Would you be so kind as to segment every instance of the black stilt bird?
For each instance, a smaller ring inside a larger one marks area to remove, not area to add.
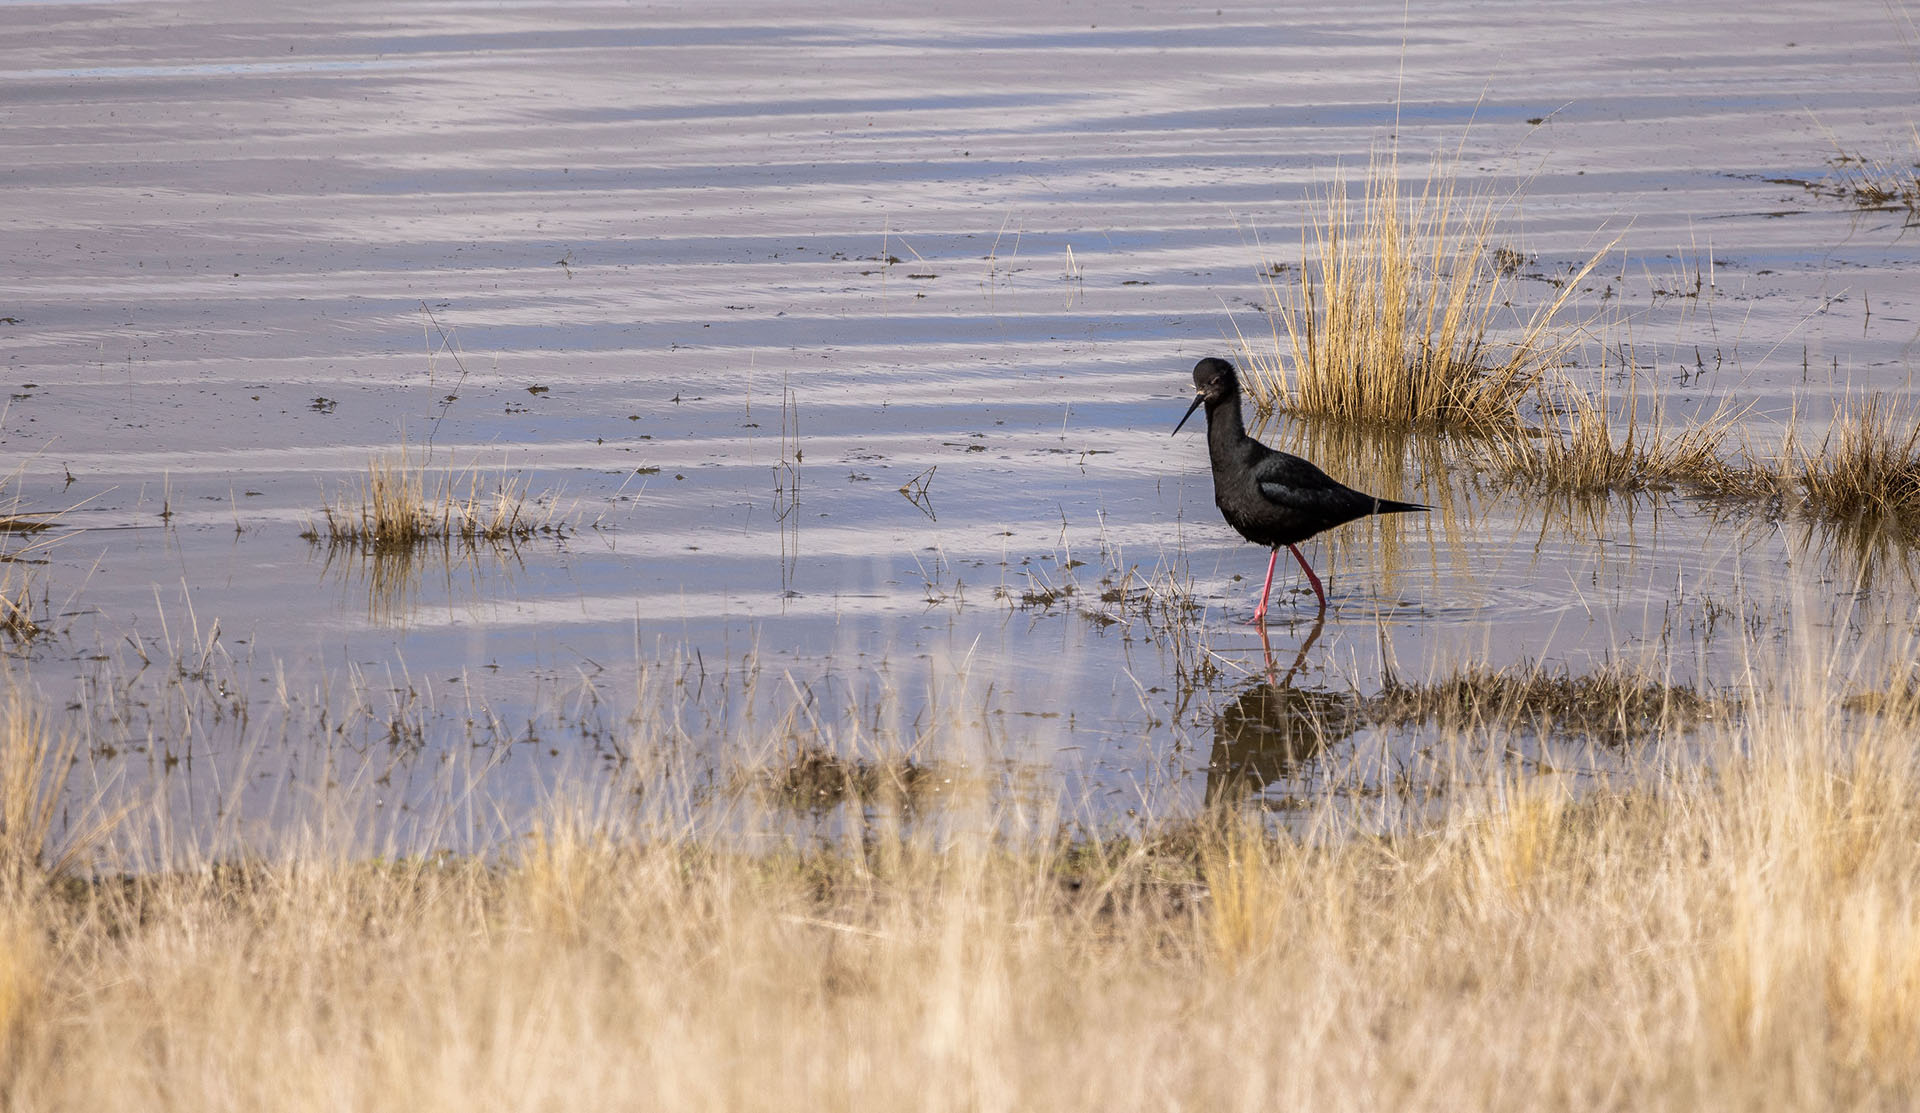
[[[1428,506],[1377,498],[1342,485],[1305,459],[1274,450],[1249,437],[1244,430],[1237,373],[1231,362],[1207,357],[1196,364],[1193,375],[1197,397],[1173,432],[1177,432],[1200,406],[1205,405],[1210,459],[1216,502],[1227,522],[1247,540],[1273,549],[1254,622],[1264,621],[1278,551],[1283,545],[1293,554],[1308,577],[1324,613],[1327,600],[1320,581],[1295,545],[1321,532],[1368,515],[1429,510]]]

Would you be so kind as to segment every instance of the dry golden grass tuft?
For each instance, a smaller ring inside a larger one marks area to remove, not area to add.
[[[1899,411],[1878,394],[1846,404],[1837,412],[1818,450],[1800,455],[1798,472],[1809,508],[1821,516],[1836,519],[1882,518],[1920,512],[1920,414]]]
[[[1473,446],[1484,466],[1498,475],[1556,492],[1595,494],[1677,489],[1700,495],[1738,499],[1772,498],[1797,506],[1861,544],[1893,536],[1908,544],[1920,533],[1920,413],[1897,406],[1879,393],[1849,400],[1836,411],[1817,447],[1807,448],[1790,433],[1780,451],[1763,456],[1747,446],[1732,452],[1728,446],[1743,414],[1726,404],[1703,419],[1672,428],[1659,413],[1642,422],[1637,402],[1620,422],[1610,417],[1605,397],[1594,399],[1567,387],[1557,392],[1566,424],[1536,433],[1486,437]]]
[[[1261,275],[1272,303],[1270,340],[1261,344],[1239,337],[1250,393],[1257,406],[1387,425],[1477,429],[1506,426],[1517,420],[1519,407],[1582,338],[1581,326],[1560,323],[1568,302],[1611,247],[1605,247],[1557,282],[1557,293],[1526,318],[1510,316],[1515,253],[1492,242],[1497,207],[1489,196],[1462,197],[1449,167],[1436,167],[1417,198],[1403,195],[1397,160],[1375,156],[1356,204],[1343,180],[1332,183],[1293,282],[1282,285],[1271,266]]]
[[[543,507],[529,504],[524,480],[503,477],[489,489],[483,487],[479,469],[440,472],[429,485],[428,468],[405,451],[370,461],[367,475],[356,490],[344,490],[322,506],[323,524],[311,526],[303,535],[311,540],[391,551],[408,549],[430,542],[498,543],[524,540],[541,535],[563,536],[569,528],[551,503]]]
[[[1673,489],[1743,499],[1778,496],[1804,486],[1810,503],[1831,517],[1845,517],[1840,496],[1850,478],[1900,479],[1909,475],[1898,445],[1882,445],[1884,429],[1842,438],[1831,457],[1806,458],[1800,471],[1726,447],[1743,414],[1726,405],[1702,419],[1675,426],[1660,411],[1643,418],[1637,398],[1623,416],[1558,373],[1592,334],[1592,319],[1566,320],[1575,293],[1614,245],[1608,244],[1564,275],[1551,278],[1556,293],[1526,316],[1509,309],[1526,255],[1493,241],[1498,205],[1487,195],[1464,195],[1448,167],[1435,168],[1416,198],[1404,193],[1395,159],[1375,157],[1357,197],[1339,180],[1328,189],[1323,213],[1306,231],[1305,263],[1299,268],[1269,266],[1260,274],[1272,305],[1269,338],[1238,337],[1249,392],[1257,408],[1332,417],[1356,425],[1469,432],[1477,460],[1492,473],[1558,493],[1591,495]],[[1521,412],[1534,402],[1548,415],[1547,428],[1528,429]],[[1908,498],[1901,483],[1885,482],[1873,489]],[[1700,296],[1705,280],[1696,268],[1690,296]]]

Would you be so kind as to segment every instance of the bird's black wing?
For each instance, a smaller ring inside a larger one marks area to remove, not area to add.
[[[1367,497],[1333,479],[1311,462],[1286,453],[1275,452],[1256,463],[1251,470],[1252,477],[1262,496],[1270,502],[1290,508],[1345,508]]]

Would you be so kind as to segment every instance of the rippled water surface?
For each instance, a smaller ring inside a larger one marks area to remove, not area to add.
[[[320,786],[368,785],[457,842],[558,776],[687,746],[712,785],[802,724],[840,750],[904,742],[929,763],[951,759],[939,722],[965,726],[968,763],[1056,789],[1095,818],[1192,808],[1220,775],[1222,730],[1279,674],[1305,699],[1359,698],[1468,663],[1542,662],[1578,675],[1616,658],[1709,686],[1736,685],[1754,647],[1811,628],[1858,636],[1911,623],[1912,568],[1792,519],[1670,495],[1566,504],[1500,486],[1447,443],[1357,438],[1282,415],[1260,430],[1361,486],[1435,505],[1433,515],[1351,526],[1304,548],[1330,576],[1333,610],[1320,630],[1298,572],[1282,573],[1267,648],[1247,622],[1266,556],[1220,523],[1196,426],[1174,436],[1194,360],[1270,336],[1265,266],[1300,263],[1300,229],[1331,179],[1390,149],[1416,185],[1435,155],[1455,156],[1461,184],[1510,197],[1497,238],[1526,257],[1516,298],[1550,300],[1555,277],[1617,239],[1583,306],[1636,369],[1569,368],[1618,407],[1638,391],[1679,419],[1731,403],[1753,443],[1811,431],[1852,391],[1910,392],[1918,318],[1911,213],[1860,209],[1818,193],[1842,151],[1911,161],[1920,51],[1898,6],[1559,4],[1289,5],[1282,11],[1148,4],[917,8],[733,4],[341,3],[304,17],[238,4],[8,4],[0,114],[0,352],[11,395],[0,437],[24,510],[64,510],[57,530],[10,539],[44,632],[13,650],[17,667],[85,737],[83,775],[116,790],[156,783],[189,825],[262,823]],[[399,449],[483,487],[514,481],[564,535],[390,557],[302,539],[323,506]],[[1281,802],[1348,773],[1375,784],[1415,745],[1368,728],[1323,733],[1243,786]]]

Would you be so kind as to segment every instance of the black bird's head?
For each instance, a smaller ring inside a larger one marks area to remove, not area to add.
[[[1201,360],[1196,364],[1193,373],[1196,396],[1192,404],[1175,429],[1175,434],[1201,405],[1206,405],[1210,407],[1238,396],[1239,388],[1236,370],[1230,362],[1218,358],[1210,357]]]

